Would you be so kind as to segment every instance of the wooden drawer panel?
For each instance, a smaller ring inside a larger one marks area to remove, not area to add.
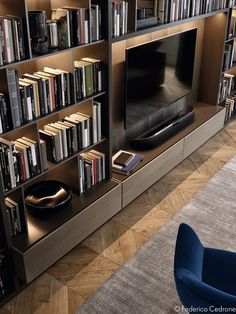
[[[181,140],[142,168],[124,181],[123,184],[123,207],[130,203],[130,202],[136,198],[147,189],[152,185],[159,179],[173,168],[182,161],[183,150],[183,146],[184,140]]]
[[[190,134],[185,137],[184,146],[184,151],[183,160],[187,157],[204,143],[224,127],[225,111],[224,109],[217,114],[199,127]]]
[[[89,206],[84,210],[65,223],[48,236],[41,240],[26,252],[22,253],[13,248],[13,253],[18,275],[22,279],[29,283],[58,260],[102,225],[119,211],[121,210],[121,185],[119,185],[113,189],[98,200]]]

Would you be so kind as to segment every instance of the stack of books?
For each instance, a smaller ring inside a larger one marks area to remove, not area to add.
[[[112,1],[112,35],[113,37],[117,37],[126,34],[128,31],[128,1],[116,0],[114,1]]]
[[[39,131],[40,135],[40,139],[46,141],[47,159],[50,161],[56,163],[61,161],[81,150],[95,144],[102,139],[101,132],[101,103],[94,102],[93,106],[94,110],[93,109],[94,113],[93,117],[89,115],[79,112],[77,112],[66,117],[62,121],[58,121],[54,123],[50,123],[44,126],[44,129]]]
[[[236,94],[233,94],[226,98],[226,100],[225,104],[226,110],[225,120],[226,122],[235,114],[236,110]]]
[[[5,201],[6,208],[8,223],[11,237],[18,234],[22,232],[22,227],[20,215],[20,208],[19,204],[12,199],[8,197],[4,199],[6,200]]]
[[[21,183],[39,174],[41,171],[38,143],[35,141],[26,137],[22,137],[14,141],[9,141],[0,137],[0,164],[2,171],[3,180],[5,191],[9,191],[17,186]]]
[[[220,102],[226,99],[226,97],[230,95],[235,89],[235,77],[233,74],[225,73],[221,78],[220,84],[219,87],[219,97],[218,102]]]
[[[89,151],[81,154],[79,159],[80,177],[80,193],[82,194],[88,189],[95,185],[99,182],[105,180],[106,176],[105,165],[106,167],[105,158],[105,154],[102,153],[95,150],[91,150]]]
[[[23,22],[21,17],[15,16],[8,16],[2,17],[1,15],[0,20],[0,66],[13,62],[18,61],[25,59],[25,50],[24,37]]]
[[[112,170],[117,173],[125,175],[129,175],[133,170],[136,166],[138,164],[142,161],[143,157],[139,154],[134,153],[122,150],[119,150],[112,158]]]
[[[75,62],[74,63],[75,87],[76,100],[79,101],[87,97],[91,97],[91,96],[100,92],[104,89],[103,75],[104,69],[103,63],[99,60],[93,58],[89,58],[87,57]]]
[[[6,106],[6,110],[0,110],[0,112],[3,111],[2,114],[7,116],[6,124],[4,127],[4,132],[9,129],[11,124],[14,129],[33,120],[67,106],[72,103],[71,78],[71,74],[67,71],[45,67],[42,71],[38,71],[33,74],[23,74],[21,79],[18,76],[18,71],[14,68],[10,68],[6,69],[7,79],[7,90],[0,101],[4,103],[9,98],[9,106]]]

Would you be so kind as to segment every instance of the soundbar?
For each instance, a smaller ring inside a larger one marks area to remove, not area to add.
[[[130,144],[133,147],[138,150],[146,150],[154,148],[158,146],[187,126],[191,124],[194,120],[194,111],[192,107],[188,107],[187,109],[181,112],[176,116],[171,118],[167,121],[161,123],[149,130],[143,133],[131,141]]]

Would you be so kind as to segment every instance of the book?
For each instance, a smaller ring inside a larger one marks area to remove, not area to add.
[[[4,133],[8,131],[12,128],[11,111],[9,107],[9,103],[8,103],[6,95],[2,93],[0,93],[0,115],[1,127],[1,131],[0,133]]]
[[[20,106],[20,100],[19,83],[18,74],[16,69],[12,68],[7,68],[6,70],[7,82],[9,94],[9,100],[11,112],[13,128],[17,128],[21,126],[23,121],[23,117],[22,112]]]
[[[30,31],[30,37],[33,39],[45,39],[47,36],[46,19],[46,12],[43,10],[29,10],[28,12]]]
[[[105,172],[106,164],[105,159],[105,154],[100,152],[96,150],[90,150],[85,153],[81,153],[79,158],[80,178],[80,194],[82,194],[87,190],[94,186],[106,178]]]
[[[16,235],[17,234],[22,232],[22,227],[20,213],[20,205],[12,199],[8,197],[6,197],[5,200],[6,208],[9,210],[10,214],[10,218],[11,222],[10,226],[12,230],[12,234]]]
[[[55,139],[52,133],[43,130],[39,130],[40,138],[40,140],[43,140],[46,144],[47,160],[52,161],[50,162],[55,162],[57,161],[56,150]]]
[[[129,175],[136,166],[136,165],[142,161],[143,157],[139,154],[137,154],[122,150],[119,150],[112,158],[112,170],[120,174]],[[125,153],[133,155],[133,156],[129,161],[126,166],[121,166],[114,163],[114,161],[121,153]]]
[[[101,106],[102,106],[101,102],[95,101],[93,101],[93,109],[95,106],[95,110],[96,122],[93,123],[95,124],[96,123],[96,126],[95,125],[97,131],[97,141],[101,141],[102,139],[102,117]]]
[[[57,8],[52,10],[52,14],[51,19],[53,20],[57,20],[57,24],[58,28],[57,27],[58,35],[58,46],[61,48],[67,48],[71,47],[71,41],[70,22],[70,17],[69,10],[61,8]]]
[[[98,93],[102,91],[103,87],[103,66],[101,60],[95,59],[96,58],[85,57],[87,58],[83,58],[80,60],[85,61],[91,63],[93,68],[93,87],[94,93]]]
[[[42,162],[42,171],[46,171],[48,169],[47,158],[47,151],[46,142],[44,140],[40,139],[39,145],[40,147]]]
[[[101,39],[102,37],[102,29],[101,23],[102,25],[101,7],[97,4],[91,4],[91,40],[93,41],[97,41]]]

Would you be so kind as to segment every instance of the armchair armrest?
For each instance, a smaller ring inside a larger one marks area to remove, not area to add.
[[[202,300],[201,304],[208,306],[213,306],[217,308],[223,307],[228,309],[231,308],[236,308],[236,297],[225,292],[221,291],[198,279],[193,273],[188,270],[184,269],[178,269],[175,275],[188,292],[188,296],[192,296],[191,300],[197,299]],[[194,304],[189,303],[188,306],[193,305],[194,307]]]

